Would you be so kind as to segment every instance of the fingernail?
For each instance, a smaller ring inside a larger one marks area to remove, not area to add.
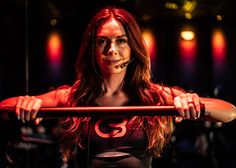
[[[17,116],[17,119],[20,120],[20,116]]]
[[[36,125],[39,125],[40,122],[39,119],[36,119],[35,122]]]
[[[22,120],[22,123],[25,123],[25,120]]]

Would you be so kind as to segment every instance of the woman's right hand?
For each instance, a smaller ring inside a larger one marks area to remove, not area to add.
[[[43,119],[41,118],[36,118],[36,116],[38,112],[41,107],[42,103],[42,100],[37,98],[33,96],[29,96],[27,95],[25,96],[19,96],[16,103],[16,114],[19,120],[20,120],[24,123],[26,121],[35,120],[35,124],[39,124],[39,122]]]

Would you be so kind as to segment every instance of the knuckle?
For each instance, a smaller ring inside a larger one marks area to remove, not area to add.
[[[182,98],[186,97],[186,94],[184,93],[180,95],[180,98]]]
[[[23,96],[19,96],[18,99],[19,101],[19,99],[23,99]]]
[[[39,103],[42,103],[42,100],[41,99],[37,99],[38,104]]]
[[[16,109],[21,109],[22,108],[21,105],[17,104],[16,107]]]

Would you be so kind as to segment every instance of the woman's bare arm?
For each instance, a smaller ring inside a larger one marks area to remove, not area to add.
[[[236,110],[235,106],[231,103],[221,99],[211,98],[200,97],[195,93],[187,93],[180,89],[176,88],[174,88],[164,87],[164,90],[170,95],[174,95],[174,105],[179,113],[181,117],[185,118],[186,119],[196,119],[212,121],[227,122],[233,121],[236,117]],[[200,104],[202,104],[205,106],[205,110],[204,114],[202,114],[200,108]]]
[[[6,99],[1,102],[0,103],[0,108],[3,109],[9,107],[15,107],[16,109],[16,113],[17,117],[23,121],[24,123],[25,119],[27,121],[35,119],[38,112],[41,107],[52,107],[65,106],[66,103],[70,92],[70,88],[65,88],[67,89],[59,89],[40,95],[34,96],[30,96],[26,95],[26,96],[13,97]]]
[[[200,98],[201,102],[205,105],[205,113],[203,117],[204,120],[214,121],[227,122],[234,121],[232,120],[236,119],[236,109],[234,105],[226,101],[220,99],[210,98],[202,98],[202,97]]]

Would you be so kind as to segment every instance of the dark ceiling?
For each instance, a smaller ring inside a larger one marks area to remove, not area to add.
[[[206,65],[206,70],[200,65],[206,79],[210,79],[211,75],[207,65],[206,61],[210,62],[210,51],[209,47],[211,22],[208,25],[208,20],[215,20],[218,14],[222,16],[223,20],[227,20],[226,28],[227,26],[227,37],[230,42],[228,45],[228,51],[230,67],[235,67],[235,28],[234,24],[236,15],[236,8],[235,4],[236,0],[83,0],[7,0],[0,3],[0,15],[2,32],[0,43],[0,56],[6,55],[4,61],[0,61],[0,72],[8,78],[8,76],[15,76],[15,80],[19,83],[19,81],[25,79],[21,77],[24,76],[23,72],[15,70],[13,75],[6,75],[11,72],[7,70],[9,64],[12,64],[12,55],[17,60],[14,67],[23,66],[18,69],[24,69],[24,64],[25,52],[34,58],[36,63],[38,65],[45,60],[37,60],[40,56],[45,55],[44,50],[45,39],[49,31],[54,28],[62,31],[65,43],[65,48],[66,54],[71,56],[69,61],[73,62],[80,38],[84,29],[91,17],[98,9],[104,6],[112,4],[125,8],[134,13],[138,19],[144,22],[155,22],[160,20],[164,20],[163,24],[152,24],[146,26],[154,26],[156,34],[161,42],[159,45],[159,54],[165,56],[163,66],[159,65],[158,74],[160,68],[164,73],[158,77],[162,80],[167,81],[172,79],[178,81],[178,76],[172,74],[172,70],[168,70],[169,58],[173,58],[176,45],[175,44],[175,28],[179,19],[186,20],[186,13],[191,14],[193,20],[201,20],[196,24],[199,32],[198,36],[201,41],[200,55],[204,58],[204,65]],[[35,79],[31,80],[32,90],[34,86],[33,80],[36,88],[38,83],[46,80]],[[230,75],[234,80],[235,72],[231,71],[225,75],[225,80],[230,79]],[[40,73],[40,67],[33,66],[31,71]],[[208,88],[204,81],[202,85],[204,90],[210,88],[211,84],[209,81]],[[63,75],[64,79],[70,81],[73,76]],[[41,74],[35,75],[35,78],[43,75],[45,70],[43,66]],[[56,26],[51,25],[52,20],[58,21]],[[12,95],[18,92],[12,89]],[[229,93],[236,97],[230,89]],[[168,21],[175,18],[176,22]],[[66,68],[72,71],[74,67]],[[8,87],[10,86],[7,82],[4,86]],[[172,45],[174,49],[169,49]],[[3,94],[5,90],[0,90]],[[16,75],[15,72],[22,74]],[[205,60],[205,56],[209,59]]]
[[[72,0],[68,1],[64,0],[44,0],[39,2],[33,1],[29,3],[41,3],[43,12],[41,13],[50,17],[72,17],[78,15],[84,15],[84,16],[92,14],[97,9],[104,6],[112,4],[123,7],[128,9],[135,14],[140,19],[148,21],[152,21],[158,19],[174,18],[175,19],[185,19],[187,14],[193,19],[215,19],[217,15],[221,15],[223,19],[232,20],[236,15],[236,11],[235,0],[87,0],[83,1],[79,0]]]
[[[215,18],[217,14],[218,15],[220,14],[224,18],[233,18],[236,14],[235,10],[236,10],[235,4],[235,0],[150,0],[146,1],[140,1],[139,10],[143,13],[149,14],[151,18],[164,18],[168,17],[179,18],[185,18],[185,14],[187,13],[191,14],[193,19],[198,18],[198,19],[207,18]]]
[[[76,17],[79,15],[84,15],[84,17],[92,15],[99,8],[107,5],[114,4],[128,9],[136,15],[140,19],[146,21],[153,21],[157,19],[164,19],[168,18],[179,19],[186,19],[186,14],[190,14],[192,19],[215,19],[217,15],[221,15],[223,19],[229,20],[233,20],[236,15],[236,11],[235,0],[83,0],[85,1],[79,0],[32,0],[34,1],[26,0],[10,0],[1,4],[4,11],[4,3],[13,5],[18,6],[25,8],[25,4],[29,4],[29,12],[32,7],[38,8],[41,15],[46,22],[48,19],[57,18],[64,19],[70,17]]]

